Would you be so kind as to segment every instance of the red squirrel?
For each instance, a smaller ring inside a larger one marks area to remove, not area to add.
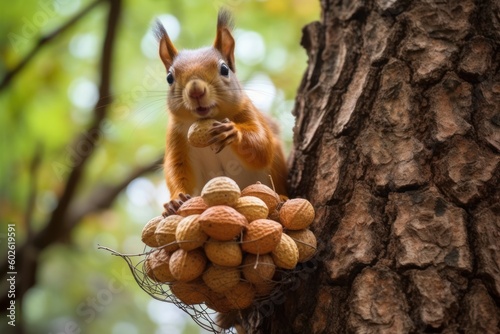
[[[285,159],[276,123],[257,109],[245,93],[235,74],[235,60],[234,55],[235,41],[231,33],[233,25],[231,15],[228,11],[221,9],[218,14],[216,37],[212,46],[193,50],[177,50],[162,24],[157,21],[156,34],[159,44],[159,55],[167,70],[166,80],[170,87],[167,101],[169,116],[164,163],[165,178],[171,197],[170,202],[165,204],[165,215],[174,214],[183,201],[189,198],[186,194],[194,196],[199,195],[205,183],[213,177],[224,175],[234,179],[242,189],[259,181],[270,186],[270,175],[278,194],[286,195],[286,183],[287,171]],[[205,118],[215,119],[210,132],[209,146],[205,148],[197,148],[190,145],[187,138],[189,128],[195,121]]]

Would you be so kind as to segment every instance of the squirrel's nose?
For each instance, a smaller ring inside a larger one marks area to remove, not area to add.
[[[188,94],[190,98],[198,99],[204,96],[206,92],[206,87],[202,83],[197,80],[193,80],[195,81],[192,81],[190,86],[189,89]]]

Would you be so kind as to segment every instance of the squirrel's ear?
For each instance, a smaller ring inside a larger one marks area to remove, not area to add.
[[[233,26],[232,20],[230,12],[224,9],[221,9],[218,14],[217,28],[217,32],[213,47],[218,50],[226,60],[229,67],[234,73],[235,71],[234,50],[235,46],[235,42],[231,32],[230,32]]]
[[[156,22],[155,33],[156,37],[159,42],[159,53],[160,57],[164,64],[167,70],[169,69],[172,64],[174,59],[177,54],[177,50],[171,41],[163,25],[157,20]]]

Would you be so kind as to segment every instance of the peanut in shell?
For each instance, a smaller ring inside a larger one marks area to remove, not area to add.
[[[269,210],[265,202],[259,198],[254,196],[241,196],[238,200],[234,206],[233,205],[234,209],[246,217],[249,223],[255,220],[260,219],[264,219],[268,217]]]
[[[222,293],[232,288],[241,281],[240,280],[241,275],[239,269],[234,267],[211,266],[203,273],[202,278],[206,285],[212,290],[218,293]]]
[[[205,302],[206,306],[220,313],[227,313],[233,311],[234,309],[232,305],[224,294],[220,293],[218,293],[210,289],[209,288],[209,293],[207,297]]]
[[[244,227],[248,224],[246,218],[234,209],[231,207],[223,205],[211,206],[201,214],[199,218],[199,222],[203,231],[208,235],[213,238],[220,241],[229,241],[240,235]]]
[[[299,252],[296,244],[294,240],[287,234],[283,233],[280,241],[276,248],[271,253],[273,260],[277,267],[285,269],[293,269],[297,265],[299,257]]]
[[[268,219],[258,219],[249,224],[248,225],[243,235],[241,247],[243,251],[253,254],[265,254],[273,251],[279,243],[283,229],[281,224]]]
[[[158,225],[163,218],[162,216],[158,216],[153,218],[149,220],[143,228],[141,238],[142,242],[151,247],[158,247],[160,246],[157,242],[155,235],[155,232]]]
[[[259,255],[247,254],[243,262],[242,267],[242,273],[244,278],[251,283],[256,285],[271,281],[274,275],[276,266],[275,265],[271,255],[267,254]]]
[[[187,305],[202,304],[206,299],[209,294],[209,290],[208,288],[201,279],[190,282],[183,282],[177,281],[170,285],[170,289],[174,296],[175,296],[182,302]]]
[[[150,254],[146,260],[144,265],[146,273],[148,276],[156,281],[163,283],[176,281],[172,274],[169,267],[170,253],[166,252],[163,248]]]
[[[167,251],[172,252],[178,249],[179,247],[176,241],[175,235],[178,223],[184,218],[178,215],[172,215],[164,218],[158,225],[155,232],[155,235],[158,245]]]
[[[220,176],[221,177],[216,177],[208,181],[203,188],[201,192],[201,195],[203,199],[208,206],[225,205],[231,206],[235,204],[240,196],[241,192],[239,186],[235,181],[228,177]]]
[[[152,269],[152,262],[154,261],[149,258],[145,260],[143,264],[143,273],[144,273],[150,278],[154,280],[156,280],[156,278],[154,276]]]
[[[205,211],[208,207],[207,205],[201,196],[196,196],[191,198],[182,204],[177,211],[177,214],[181,216],[185,217],[196,214],[200,214]]]
[[[273,212],[276,208],[280,202],[279,195],[272,189],[265,185],[260,183],[256,183],[248,186],[241,191],[241,196],[252,196],[260,198],[268,207],[269,212]]]
[[[230,305],[232,309],[236,310],[240,310],[245,309],[252,305],[255,298],[256,293],[254,288],[251,283],[247,282],[240,282],[230,289],[225,292],[224,294],[228,300]]]
[[[305,199],[299,198],[294,198],[286,201],[282,206],[280,210],[280,221],[285,228],[291,230],[299,230],[307,228],[313,221],[315,216],[315,212],[313,207],[311,203]]]
[[[209,146],[208,142],[211,138],[210,133],[209,133],[212,128],[215,121],[214,119],[200,119],[193,123],[190,127],[188,131],[188,141],[192,146],[196,147],[201,148]]]
[[[206,257],[204,253],[201,249],[196,249],[191,251],[187,251],[183,249],[179,249],[172,253],[169,262],[170,270],[175,279],[186,282],[191,281],[195,279],[201,275],[205,269],[207,261]]]
[[[300,263],[305,262],[311,259],[314,255],[316,251],[317,245],[317,240],[314,234],[311,230],[307,229],[304,229],[295,231],[291,230],[287,230],[286,232],[295,242],[297,246],[299,253],[299,257],[298,262]]]
[[[202,230],[198,219],[200,215],[196,214],[185,217],[178,223],[175,235],[176,240],[180,248],[189,251],[197,248],[202,246],[208,238],[208,235]]]
[[[235,267],[240,265],[243,257],[241,248],[238,242],[234,241],[220,241],[210,238],[204,245],[205,253],[207,257],[212,263],[220,266]]]

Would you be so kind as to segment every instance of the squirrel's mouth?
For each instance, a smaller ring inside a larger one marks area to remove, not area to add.
[[[204,107],[200,106],[195,109],[196,114],[201,117],[203,117],[207,116],[210,111],[213,107],[214,106],[210,106]]]

